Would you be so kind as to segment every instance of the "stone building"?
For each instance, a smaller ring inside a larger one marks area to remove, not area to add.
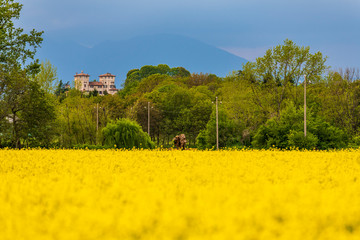
[[[75,88],[86,93],[96,90],[98,91],[99,95],[103,95],[107,92],[109,94],[115,94],[118,90],[115,85],[115,78],[116,76],[109,73],[104,74],[99,76],[99,82],[95,81],[90,82],[90,75],[86,74],[82,71],[80,72],[82,73],[76,73],[76,75],[74,75]]]

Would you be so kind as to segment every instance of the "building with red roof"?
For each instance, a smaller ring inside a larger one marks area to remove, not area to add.
[[[115,78],[116,76],[109,73],[103,74],[99,76],[99,82],[95,81],[91,82],[89,81],[90,75],[86,74],[81,71],[81,73],[76,73],[76,75],[74,75],[75,87],[77,89],[86,93],[96,90],[98,91],[99,95],[103,95],[107,93],[110,94],[114,94],[119,91],[117,90],[115,84]]]

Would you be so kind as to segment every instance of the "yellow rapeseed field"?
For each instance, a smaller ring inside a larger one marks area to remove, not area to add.
[[[320,239],[360,239],[360,151],[336,151],[332,152],[312,151],[259,151],[255,150],[233,151],[184,151],[136,150],[130,151],[108,150],[0,150],[0,240],[57,239],[62,240],[121,239],[242,239],[246,240],[267,239],[289,239],[293,240]]]

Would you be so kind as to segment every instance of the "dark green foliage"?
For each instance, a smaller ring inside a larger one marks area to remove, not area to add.
[[[64,100],[66,96],[66,92],[70,89],[67,88],[69,85],[70,87],[69,82],[68,82],[64,84],[62,80],[60,80],[58,85],[57,86],[55,90],[55,96],[57,96],[58,97],[60,102]]]
[[[51,95],[44,91],[36,81],[29,80],[26,75],[26,72],[18,69],[13,69],[13,71],[3,75],[8,82],[7,86],[1,99],[2,107],[0,111],[0,115],[2,116],[1,122],[4,128],[1,132],[2,134],[3,141],[10,142],[12,147],[20,148],[22,146],[49,146],[54,135],[55,107],[54,100]]]
[[[138,69],[131,69],[133,70],[129,70],[127,74],[127,78],[129,78],[130,77],[132,73],[137,72],[140,70]]]
[[[137,87],[136,91],[139,93],[145,93],[150,92],[157,87],[160,83],[170,79],[172,78],[167,75],[157,74],[153,74],[141,80],[137,86]]]
[[[155,66],[147,65],[143,66],[139,71],[139,73],[141,78],[145,78],[151,75],[156,74],[166,74],[167,72],[164,73],[160,71],[162,70],[162,69]]]
[[[234,121],[228,118],[226,111],[220,108],[218,113],[219,119],[219,148],[239,146],[243,145],[242,144],[242,132],[243,128],[235,123]],[[215,109],[212,113],[208,122],[205,129],[200,132],[196,140],[197,148],[202,149],[207,149],[216,148],[216,120]]]
[[[140,74],[139,69],[133,69],[131,70],[127,73],[127,77],[124,83],[124,88],[128,88],[135,85],[141,80],[141,78]]]
[[[160,64],[157,66],[147,65],[142,67],[141,69],[132,69],[127,73],[127,77],[124,83],[124,88],[119,92],[120,96],[124,98],[128,95],[130,95],[138,91],[138,90],[143,91],[144,79],[151,79],[153,80],[158,79],[162,80],[165,76],[177,77],[190,76],[190,73],[185,69],[181,67],[171,68],[165,64]],[[138,84],[142,85],[137,90]],[[152,75],[156,75],[159,77],[152,77]],[[160,75],[164,75],[164,77],[159,78]],[[154,83],[159,85],[159,81]],[[149,85],[146,82],[145,85]]]
[[[90,91],[88,97],[95,97],[99,95],[99,91],[98,93],[97,89],[92,90],[94,91]]]
[[[55,125],[55,121],[56,117],[55,112],[55,104],[53,99],[41,88],[37,82],[29,82],[29,91],[27,95],[23,100],[24,102],[23,104],[27,106],[22,112],[19,116],[23,121],[24,127],[24,138],[26,146],[31,147],[41,146],[44,147],[50,147],[53,138],[56,134]]]
[[[293,98],[295,103],[297,103],[299,84],[303,81],[305,73],[307,76],[307,80],[315,83],[319,82],[321,76],[328,67],[325,65],[326,59],[320,51],[314,54],[310,53],[310,47],[301,47],[296,45],[293,41],[286,39],[283,45],[276,46],[267,50],[264,56],[257,58],[255,62],[249,62],[244,65],[242,71],[239,76],[251,83],[251,87],[253,94],[253,98],[265,114],[270,115],[274,113],[279,117],[282,109],[284,108],[286,99]]]
[[[34,59],[35,54],[37,49],[40,45],[42,41],[42,37],[43,32],[37,32],[36,30],[32,30],[29,34],[23,33],[23,29],[19,28],[15,28],[14,21],[20,18],[20,13],[22,8],[22,4],[13,1],[13,0],[9,0],[5,2],[2,1],[0,7],[0,20],[1,24],[0,45],[0,65],[7,68],[16,65],[20,63],[25,64],[28,59]],[[37,73],[39,66],[38,61],[35,61],[27,66],[26,68],[29,73]]]
[[[356,136],[353,136],[351,140],[349,142],[349,147],[355,148],[359,148],[360,146],[360,136],[358,135],[354,135]]]
[[[284,149],[292,147],[305,148],[310,149],[314,148],[319,149],[325,149],[342,148],[346,146],[347,142],[346,134],[341,130],[331,125],[320,118],[314,116],[308,112],[307,123],[307,137],[304,136],[303,108],[298,109],[292,104],[291,104],[283,111],[282,111],[279,119],[275,118],[269,119],[264,125],[260,126],[253,139],[252,145],[257,148],[268,148],[275,147]]]
[[[128,119],[118,119],[118,120],[108,123],[106,127],[102,131],[103,136],[105,145],[111,147],[130,149],[134,148],[141,148],[150,149],[154,148],[155,144],[151,140],[147,133],[145,133],[137,123]]]
[[[302,131],[291,130],[289,134],[288,135],[288,145],[291,147],[296,147],[300,149],[316,149],[317,145],[318,145],[319,141],[318,137],[314,135],[310,132],[308,132],[306,137],[304,136],[304,132]]]
[[[168,73],[170,76],[175,77],[189,77],[191,75],[189,71],[182,67],[174,67],[176,68],[171,68]]]
[[[143,79],[155,74],[167,75],[173,77],[188,77],[190,76],[190,72],[185,69],[186,68],[180,67],[170,68],[168,65],[164,64],[159,64],[158,66],[146,65],[142,67],[140,68],[142,69],[134,69],[130,70],[127,74],[127,77],[124,84],[124,87],[127,88],[132,86],[133,87],[135,82],[139,82]]]
[[[130,95],[136,93],[136,88],[138,85],[140,81],[136,80],[130,80],[126,79],[125,81],[124,88],[122,89],[117,93],[120,97],[125,98],[125,97]]]
[[[39,72],[40,66],[34,58],[37,49],[43,40],[41,36],[43,32],[39,32],[32,30],[29,34],[23,33],[23,29],[15,27],[14,20],[20,19],[20,13],[23,5],[12,0],[1,1],[0,10],[0,20],[1,24],[0,37],[0,121],[1,130],[0,133],[1,142],[5,142],[12,147],[20,147],[25,144],[34,143],[37,145],[49,144],[46,140],[48,136],[52,135],[49,124],[54,118],[54,106],[51,105],[49,98],[39,84],[29,79]],[[31,59],[35,61],[30,63]]]
[[[113,146],[111,147],[99,145],[83,144],[77,144],[79,145],[74,145],[73,147],[74,149],[91,150],[100,150],[109,149],[113,148]]]

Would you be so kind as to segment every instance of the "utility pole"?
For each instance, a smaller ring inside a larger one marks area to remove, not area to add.
[[[97,116],[96,120],[97,118],[96,133],[96,145],[98,142],[98,133],[99,119],[99,106],[98,102],[96,106],[97,112]]]
[[[97,134],[98,132],[99,118],[99,105],[97,102]]]
[[[148,102],[148,134],[150,137],[150,102]]]
[[[217,143],[216,147],[217,145],[216,149],[219,150],[219,137],[218,122],[218,97],[216,97],[216,145]]]
[[[306,75],[304,75],[304,136],[306,139],[307,131],[307,125],[306,120],[307,122],[306,115],[306,84],[307,80],[306,79]]]

